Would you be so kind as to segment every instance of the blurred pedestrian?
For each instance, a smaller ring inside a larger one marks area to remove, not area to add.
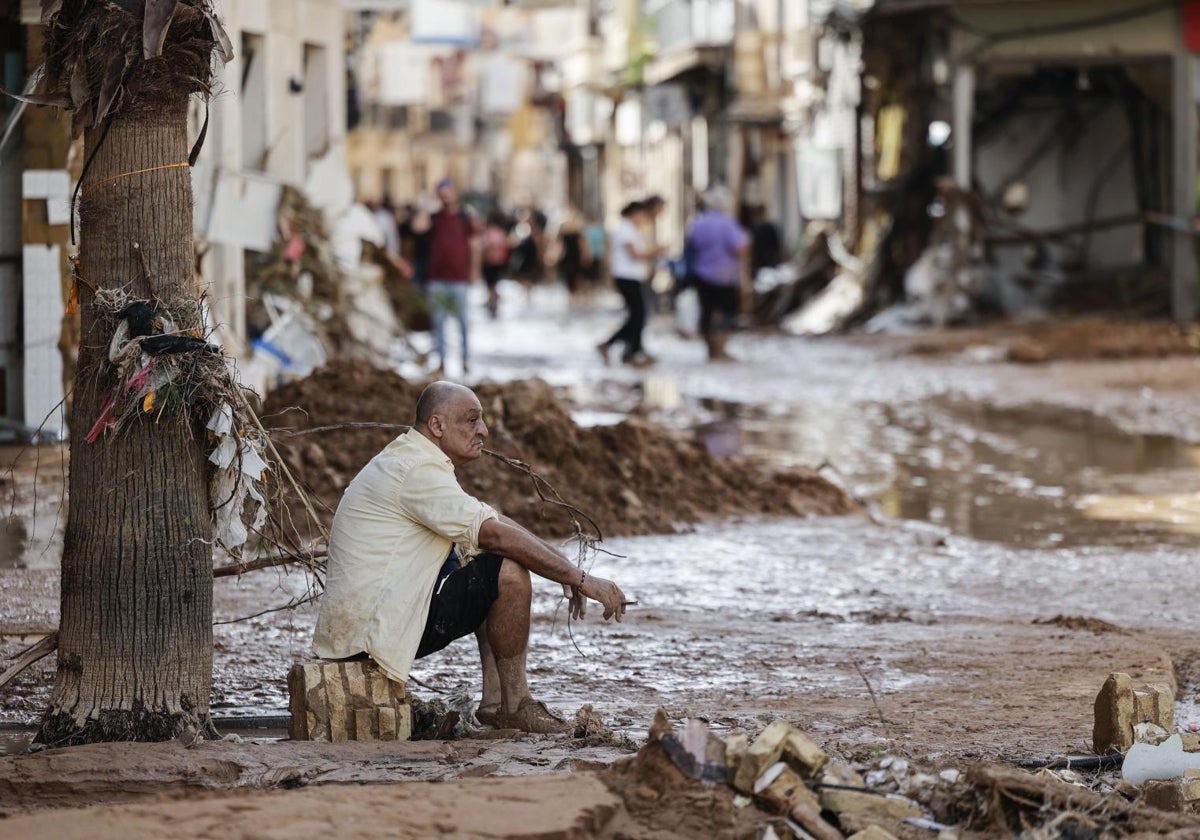
[[[482,252],[482,273],[487,289],[487,309],[493,319],[497,317],[499,300],[498,285],[508,267],[511,256],[511,246],[508,219],[499,209],[489,212],[483,235]]]
[[[473,278],[473,253],[480,232],[473,218],[461,204],[456,186],[451,179],[443,179],[437,186],[437,194],[442,208],[432,216],[430,231],[428,295],[438,364],[436,376],[444,371],[446,357],[445,322],[448,315],[454,316],[460,327],[462,364],[464,373],[469,371],[468,289]]]
[[[560,226],[558,235],[559,251],[557,267],[559,277],[566,287],[571,298],[575,298],[579,292],[585,266],[590,260],[587,241],[583,236],[581,223],[577,211],[572,209]]]
[[[401,250],[402,254],[413,266],[413,279],[422,290],[427,288],[429,277],[429,256],[432,216],[436,209],[436,200],[427,194],[421,194],[416,203],[408,206],[406,217],[400,224]]]
[[[513,273],[525,289],[527,298],[531,295],[533,285],[540,283],[543,279],[545,271],[545,230],[547,222],[546,215],[535,208],[528,208],[524,213],[516,228],[515,233],[518,242],[514,255]]]
[[[638,366],[653,364],[654,359],[645,353],[643,346],[643,333],[646,321],[649,279],[660,249],[648,243],[644,230],[651,221],[648,206],[642,202],[634,201],[622,208],[620,223],[612,236],[610,256],[610,270],[618,290],[625,302],[627,314],[625,322],[610,338],[596,347],[607,365],[610,348],[619,341],[623,344],[622,362]]]
[[[750,238],[730,214],[733,201],[731,192],[723,186],[715,186],[705,196],[705,211],[698,215],[687,232],[690,249],[690,273],[694,277],[700,304],[699,328],[706,345],[710,361],[728,360],[726,341],[740,307],[740,291],[743,257],[749,252]]]

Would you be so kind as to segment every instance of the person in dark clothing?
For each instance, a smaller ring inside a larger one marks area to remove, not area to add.
[[[488,290],[487,308],[492,318],[497,318],[499,301],[498,284],[504,276],[511,258],[510,236],[508,220],[500,210],[493,210],[488,216],[483,236],[482,251],[482,274]]]
[[[570,295],[574,296],[580,287],[580,283],[585,267],[591,260],[587,252],[588,244],[584,237],[577,214],[573,212],[560,226],[559,237],[560,254],[557,266],[559,276],[567,288]]]
[[[782,244],[778,226],[766,218],[765,208],[760,204],[751,209],[749,230],[751,241],[750,253],[751,263],[751,278],[755,277],[761,268],[774,268],[782,262]]]
[[[401,243],[401,255],[410,262],[413,272],[413,280],[422,290],[426,287],[429,277],[429,263],[431,228],[431,214],[424,205],[408,205],[408,211],[399,228]]]

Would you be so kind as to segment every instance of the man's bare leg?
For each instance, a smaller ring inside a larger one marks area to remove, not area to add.
[[[526,673],[526,657],[530,627],[530,615],[532,588],[529,572],[522,566],[506,558],[502,564],[499,576],[499,596],[489,612],[482,635],[477,632],[484,671],[484,699],[488,700],[488,657],[493,660],[499,688],[499,704],[501,713],[515,713],[530,695]]]
[[[486,716],[492,716],[500,710],[501,700],[501,694],[500,681],[495,659],[488,640],[486,619],[475,632],[479,648],[483,679],[482,697],[478,710]]]

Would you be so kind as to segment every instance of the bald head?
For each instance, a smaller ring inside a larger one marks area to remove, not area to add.
[[[426,387],[417,401],[415,424],[416,431],[432,442],[448,457],[455,466],[461,466],[479,457],[483,452],[483,444],[488,432],[480,402],[471,389],[455,383],[440,381]]]
[[[427,386],[420,395],[416,405],[415,425],[419,427],[427,426],[431,417],[436,414],[445,415],[451,410],[456,402],[463,401],[468,405],[475,403],[476,397],[471,389],[456,383],[445,381],[438,381]]]

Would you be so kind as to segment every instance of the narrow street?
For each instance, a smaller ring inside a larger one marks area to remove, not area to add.
[[[833,518],[713,521],[675,534],[607,540],[593,567],[640,601],[622,625],[606,625],[593,616],[568,628],[552,585],[537,587],[531,673],[535,693],[568,713],[590,702],[611,727],[639,741],[660,705],[673,719],[699,715],[723,727],[757,730],[777,716],[793,721],[847,757],[867,757],[880,750],[935,762],[1043,758],[1089,751],[1093,697],[1110,671],[1147,679],[1179,678],[1178,724],[1200,722],[1195,700],[1200,661],[1191,621],[1192,542],[1200,525],[1187,510],[1200,482],[1193,440],[1200,440],[1193,385],[1200,373],[1196,359],[1012,366],[985,348],[943,356],[909,354],[906,339],[861,337],[814,340],[741,334],[730,345],[738,363],[705,365],[698,342],[680,338],[664,315],[654,323],[647,343],[659,362],[647,371],[603,366],[593,346],[620,317],[610,298],[589,310],[571,311],[556,288],[539,288],[524,312],[519,287],[510,287],[498,322],[475,311],[476,381],[540,376],[561,389],[579,423],[616,422],[619,407],[703,436],[713,450],[747,455],[773,465],[818,465],[867,505],[865,514]],[[316,610],[306,607],[216,626],[214,715],[254,717],[286,714],[285,674],[291,661],[306,656]],[[4,567],[0,587],[11,605],[4,654],[56,624],[56,577],[45,551],[23,568]],[[282,604],[308,586],[302,574],[268,570],[216,582],[218,623]],[[465,706],[478,685],[474,646],[460,643],[417,665],[416,694]],[[51,665],[25,674],[4,701],[4,722],[29,722],[49,691]],[[539,765],[501,759],[496,773],[528,773]],[[620,751],[600,749],[595,758],[611,761]]]

